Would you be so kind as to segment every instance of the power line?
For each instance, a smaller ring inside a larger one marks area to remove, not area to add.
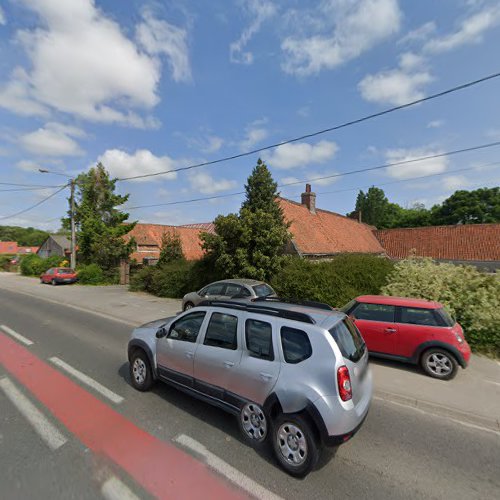
[[[354,125],[406,108],[428,101],[468,88],[492,79],[500,77],[500,71],[473,81],[468,82],[434,94],[397,106],[352,120],[318,131],[307,134],[294,138],[242,153],[192,165],[148,174],[144,174],[120,178],[116,181],[123,181],[146,178],[182,171],[198,168],[244,157],[267,150],[276,148],[283,145],[314,137]]]
[[[0,220],[4,220],[10,218],[12,218],[25,213],[39,206],[47,201],[59,193],[64,189],[68,187],[68,185],[64,185],[59,189],[43,199],[35,204],[27,208],[13,214],[11,214],[7,216],[2,216],[1,215]]]
[[[0,189],[0,192],[11,192],[30,191],[34,191],[46,189],[50,188],[54,188],[63,187],[62,185],[57,185],[59,186],[54,186],[34,187],[19,188],[5,189]]]
[[[23,187],[27,187],[34,188],[34,187],[41,188],[57,188],[63,186],[61,185],[50,185],[30,184],[16,183],[0,182],[0,185],[11,186]]]
[[[309,179],[281,184],[277,187],[287,187],[293,185],[333,178],[382,169],[390,167],[406,165],[410,163],[459,154],[488,148],[496,146],[500,146],[500,141],[495,142],[441,153],[433,155],[429,155],[412,159],[389,163],[373,167],[368,167],[356,170]],[[241,195],[245,193],[243,190],[239,192],[231,193],[220,195],[183,200],[147,205],[129,207],[123,208],[126,210],[132,210],[142,208],[152,208],[162,206],[167,206],[180,204],[184,204],[201,201],[217,199]]]

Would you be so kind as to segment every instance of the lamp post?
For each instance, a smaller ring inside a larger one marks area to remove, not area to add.
[[[76,239],[75,216],[75,184],[76,182],[74,178],[66,174],[59,172],[55,172],[45,169],[39,169],[39,173],[47,173],[66,177],[70,179],[69,183],[70,189],[70,223],[71,227],[70,254],[70,267],[75,270],[76,267]]]

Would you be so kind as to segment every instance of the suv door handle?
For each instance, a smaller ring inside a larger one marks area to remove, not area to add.
[[[273,375],[264,372],[260,372],[260,376],[263,381],[268,381],[272,379],[273,377]]]
[[[194,352],[188,351],[185,352],[185,357],[189,359],[192,359],[194,356]]]
[[[386,328],[385,331],[387,333],[396,333],[397,331],[397,329],[395,328]]]
[[[226,361],[225,360],[224,365],[226,368],[230,368],[234,366],[234,362]]]

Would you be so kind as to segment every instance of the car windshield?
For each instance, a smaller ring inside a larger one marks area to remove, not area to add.
[[[455,321],[452,317],[445,309],[441,308],[440,309],[436,309],[435,312],[443,326],[451,327],[455,325]]]
[[[69,268],[62,268],[58,270],[58,274],[70,274],[74,272],[73,269]]]
[[[252,287],[257,297],[264,297],[275,294],[274,290],[268,285],[266,284],[260,284]]]
[[[333,327],[329,331],[336,342],[343,356],[351,361],[356,362],[362,357],[365,351],[365,344],[363,339],[359,332],[352,322],[347,317],[344,320],[338,323]]]

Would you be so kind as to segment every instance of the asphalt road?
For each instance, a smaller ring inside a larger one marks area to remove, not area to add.
[[[277,467],[270,451],[256,451],[241,441],[236,420],[223,412],[168,387],[158,385],[149,393],[139,393],[130,386],[127,373],[126,344],[132,327],[88,313],[5,290],[0,290],[0,323],[33,343],[27,346],[22,340],[0,332],[0,499],[49,498],[149,498],[159,491],[173,498],[189,497],[222,498],[251,491],[259,498],[358,498],[382,499],[403,498],[498,498],[500,494],[500,433],[450,418],[439,417],[414,408],[375,399],[363,428],[351,441],[339,448],[331,460],[302,480],[293,479]],[[101,385],[91,387],[61,367],[61,363],[77,370]],[[25,415],[43,416],[37,430]],[[201,495],[200,485],[206,484],[205,494]],[[150,454],[158,459],[145,460]]]

